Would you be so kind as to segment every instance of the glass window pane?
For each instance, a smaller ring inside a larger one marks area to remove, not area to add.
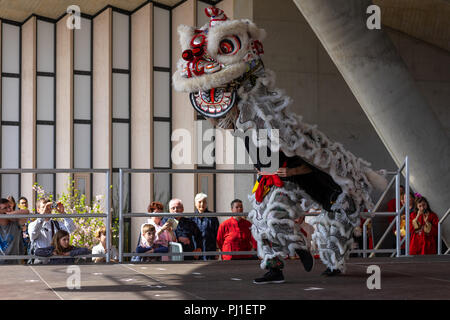
[[[114,212],[118,215],[119,211],[119,173],[117,172],[113,172],[112,179],[113,185],[112,196],[113,204],[113,208]],[[123,174],[123,190],[122,188],[123,194],[123,207],[122,205],[123,212],[129,212],[129,174]]]
[[[1,94],[2,98],[2,121],[19,121],[19,109],[20,83],[20,79],[16,78],[12,78],[2,77],[2,90]]]
[[[170,122],[164,122],[154,121],[154,132],[153,136],[154,146],[154,167],[159,167],[170,168]]]
[[[81,75],[74,75],[74,119],[91,120],[91,76]]]
[[[154,31],[153,35],[154,39],[154,65],[157,67],[170,67],[170,56],[171,58],[170,49],[170,12],[167,10],[158,7],[154,7]]]
[[[113,168],[129,168],[129,151],[130,153],[129,144],[129,123],[113,123]]]
[[[170,117],[170,73],[166,72],[159,72],[155,71],[154,74],[154,117]]]
[[[82,124],[74,123],[74,168],[91,168],[91,125],[87,124]]]
[[[116,12],[113,12],[113,68],[124,69],[129,69],[129,63],[128,65],[129,55],[129,16],[127,15]]]
[[[6,23],[2,23],[2,72],[9,73],[20,73],[19,61],[20,53],[19,55],[20,47],[20,27],[12,25]]]
[[[37,168],[54,168],[54,125],[37,125]]]
[[[127,74],[113,73],[112,78],[113,76],[113,118],[129,119],[129,81],[128,83],[129,75]]]
[[[198,155],[197,153],[197,158],[199,166],[204,167],[213,167],[215,160],[215,154],[214,127],[209,120],[201,120],[197,121],[198,125],[197,130],[197,141],[198,145],[203,147],[197,149]]]
[[[55,24],[40,20],[37,20],[37,71],[46,72],[54,72],[54,25]]]
[[[54,174],[37,174],[36,177],[37,182],[44,190],[46,194],[54,194]]]
[[[43,120],[54,121],[54,77],[37,76],[37,120]]]
[[[19,191],[19,175],[17,174],[2,174],[1,177],[1,196],[2,198],[6,198],[9,196],[13,196],[17,203],[19,196],[20,198]]]
[[[1,138],[2,144],[1,148],[2,154],[2,160],[1,162],[2,168],[19,168],[19,126],[9,126],[3,125],[2,128],[2,140]]]
[[[155,174],[154,176],[154,180],[153,197],[154,201],[158,201],[164,204],[165,208],[165,210],[168,210],[168,203],[171,197],[170,192],[170,181],[171,177],[170,174],[166,173],[163,173],[159,174]]]
[[[91,19],[81,18],[81,29],[74,29],[74,70],[91,71]]]

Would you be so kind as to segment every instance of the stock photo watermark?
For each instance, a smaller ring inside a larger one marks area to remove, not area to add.
[[[81,29],[81,11],[79,6],[75,5],[69,5],[71,6],[67,7],[66,11],[69,15],[69,16],[66,21],[66,24],[67,28],[72,29],[70,30],[77,29]]]
[[[366,272],[367,274],[371,274],[368,278],[366,282],[367,288],[370,290],[378,289],[377,290],[381,289],[381,270],[379,266],[375,265],[371,265],[367,267],[367,271]]]
[[[66,273],[70,274],[66,281],[66,287],[70,290],[80,290],[81,288],[81,271],[79,267],[80,266],[72,265],[68,267],[67,268]]]

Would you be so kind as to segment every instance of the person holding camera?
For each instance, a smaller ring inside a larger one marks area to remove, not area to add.
[[[29,224],[28,229],[31,242],[31,249],[30,254],[34,254],[34,251],[39,248],[45,248],[51,246],[53,236],[60,230],[64,230],[70,234],[76,230],[76,226],[72,219],[68,218],[64,218],[64,222],[62,222],[48,218],[38,218]],[[47,198],[44,198],[37,201],[36,208],[38,214],[52,214],[52,210],[56,209],[57,213],[64,213],[64,205],[60,202],[54,202]]]
[[[410,246],[410,254],[413,255],[437,254],[437,234],[439,218],[431,209],[426,198],[420,195],[417,196],[415,203],[415,210],[411,213],[410,220],[411,221],[410,226],[411,237]]]
[[[23,248],[22,235],[21,227],[26,223],[27,219],[25,218],[22,219],[18,218],[13,218],[9,219],[0,219],[0,255],[20,255]],[[3,215],[24,214],[28,214],[28,210],[21,210],[13,211],[8,199],[0,198],[0,214]],[[14,264],[18,263],[18,260],[10,260],[0,259],[0,264]]]

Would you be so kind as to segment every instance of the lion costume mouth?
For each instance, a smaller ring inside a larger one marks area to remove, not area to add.
[[[225,88],[213,88],[206,91],[201,91],[190,93],[190,99],[191,103],[197,112],[198,112],[203,116],[209,118],[219,118],[223,116],[231,110],[234,106],[236,102],[236,97],[237,95],[235,90],[228,90]]]

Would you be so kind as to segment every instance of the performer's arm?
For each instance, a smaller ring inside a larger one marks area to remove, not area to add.
[[[301,175],[309,173],[313,172],[312,171],[312,170],[308,165],[304,164],[300,165],[300,166],[292,168],[285,168],[283,167],[278,169],[276,173],[278,176],[283,177],[288,177],[297,175]]]

